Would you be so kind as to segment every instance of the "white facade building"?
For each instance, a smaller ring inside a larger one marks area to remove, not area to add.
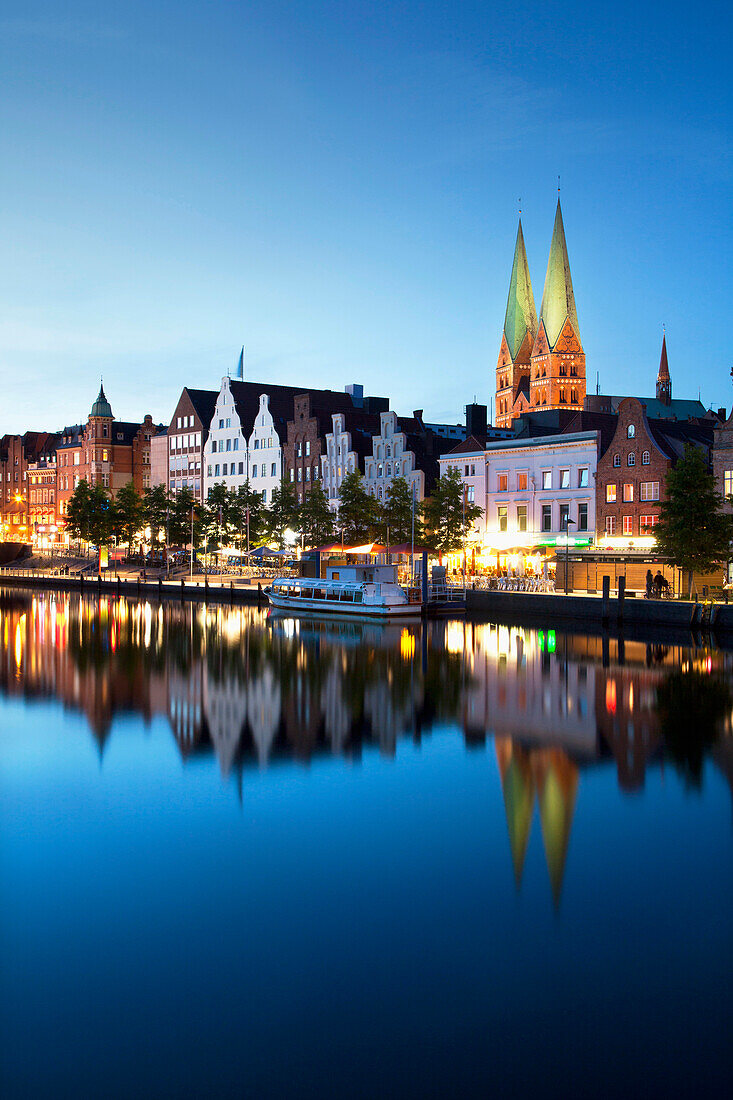
[[[372,438],[372,454],[365,459],[365,484],[368,492],[380,500],[384,499],[387,489],[395,477],[404,477],[408,484],[414,486],[415,500],[423,500],[425,495],[425,473],[416,467],[416,456],[407,446],[407,434],[400,430],[397,415],[391,411],[380,413],[380,434]]]
[[[441,476],[450,465],[458,468],[465,486],[466,500],[480,505],[484,512],[475,525],[473,541],[486,551],[536,546],[556,540],[562,545],[568,528],[571,538],[593,540],[595,535],[595,490],[597,459],[597,432],[582,432],[555,436],[501,441],[481,450],[455,450],[439,458]]]
[[[359,469],[358,455],[352,448],[351,432],[346,430],[344,413],[332,414],[332,431],[325,435],[325,454],[321,456],[321,475],[322,487],[328,499],[330,509],[337,512],[339,504],[339,489],[344,478],[348,473],[355,472]]]
[[[279,484],[282,474],[282,446],[269,409],[269,396],[262,393],[257,414],[249,439],[245,436],[246,426],[242,425],[230,385],[230,381],[227,377],[223,379],[204,452],[204,500],[214,484],[223,483],[230,489],[237,489],[249,479],[251,487],[262,495],[264,501],[269,504],[272,498],[272,490]]]

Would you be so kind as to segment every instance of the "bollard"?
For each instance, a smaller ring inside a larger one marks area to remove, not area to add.
[[[158,599],[160,600],[162,597],[162,579],[160,576],[158,579]]]
[[[258,601],[257,599],[258,608],[261,604],[262,596],[262,586],[261,582],[258,581]]]
[[[119,598],[121,590],[121,580],[118,574],[117,579],[117,597]]]
[[[617,620],[620,625],[623,621],[623,612],[625,592],[625,575],[618,578]]]
[[[185,585],[185,583],[183,578],[181,578],[181,597],[183,600]]]
[[[608,668],[610,663],[609,652],[609,634],[604,630],[602,637],[602,668]]]
[[[601,618],[603,623],[607,623],[609,614],[610,582],[610,576],[604,576],[602,582],[602,601]]]

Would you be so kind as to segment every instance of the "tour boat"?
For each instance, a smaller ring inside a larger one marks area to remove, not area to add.
[[[419,614],[422,608],[418,594],[411,595],[396,582],[396,567],[389,565],[328,565],[326,579],[296,578],[277,578],[264,590],[272,607],[297,613],[303,612],[379,618]]]

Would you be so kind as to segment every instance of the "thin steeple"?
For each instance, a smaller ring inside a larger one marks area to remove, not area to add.
[[[550,348],[554,347],[568,317],[579,342],[580,339],[579,329],[566,242],[559,195],[540,312],[540,322],[544,322],[545,329]]]
[[[666,331],[663,335],[663,339],[659,369],[657,378],[656,389],[657,399],[666,405],[670,405],[672,391],[671,382],[671,377],[669,372],[666,345]]]
[[[504,325],[504,333],[513,363],[529,331],[531,344],[535,339],[538,324],[520,217],[518,227],[511,278]]]

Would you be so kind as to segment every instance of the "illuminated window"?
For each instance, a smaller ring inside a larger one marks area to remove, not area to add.
[[[517,491],[526,491],[528,483],[528,476],[526,472],[522,472],[517,474]]]
[[[607,516],[605,523],[605,534],[608,536],[614,536],[616,532],[616,516]]]
[[[641,501],[655,501],[659,499],[659,482],[642,482],[640,496]]]
[[[625,483],[623,486],[623,501],[627,503],[629,502],[633,502],[634,498],[634,487],[633,483]]]
[[[617,488],[615,483],[611,483],[606,485],[606,502],[611,503],[616,501],[616,490]]]
[[[527,505],[517,505],[517,530],[520,532],[526,532],[527,528]]]
[[[726,497],[733,494],[733,470],[726,470],[724,473],[724,493]]]
[[[640,518],[640,528],[642,533],[648,532],[648,530],[654,527],[657,523],[659,519],[659,515],[642,515]]]
[[[629,515],[623,515],[623,535],[628,536],[633,535],[633,517]]]
[[[504,473],[498,475],[498,492],[508,492],[508,474]]]
[[[548,490],[552,488],[552,470],[546,470],[542,472],[542,486],[543,490]]]
[[[498,507],[497,511],[499,531],[502,532],[506,532],[508,528],[508,506],[503,505]]]

